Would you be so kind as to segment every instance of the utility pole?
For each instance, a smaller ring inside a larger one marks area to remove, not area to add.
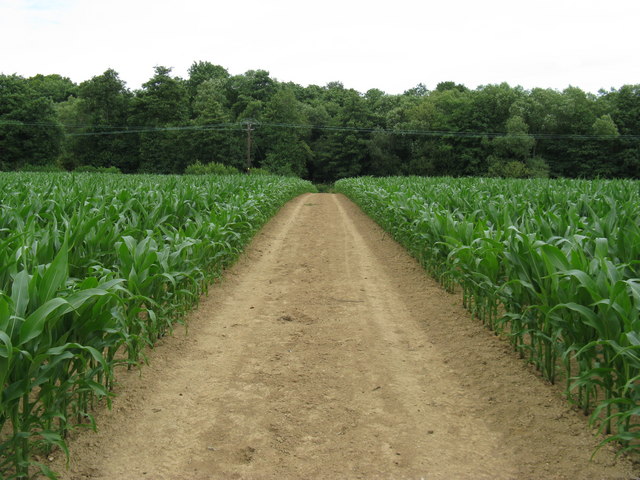
[[[251,145],[252,139],[251,134],[253,130],[253,120],[248,119],[242,122],[246,124],[247,138],[246,162],[246,168],[247,174],[252,166],[251,157]]]

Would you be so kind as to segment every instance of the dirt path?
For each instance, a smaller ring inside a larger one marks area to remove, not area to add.
[[[142,479],[193,480],[243,478],[268,479],[326,478],[474,479],[632,479],[631,466],[616,462],[608,449],[588,461],[596,441],[587,429],[585,419],[568,408],[556,389],[540,380],[509,351],[507,346],[481,327],[460,307],[458,297],[444,292],[423,274],[418,264],[342,195],[308,194],[289,203],[258,235],[245,255],[209,293],[190,320],[188,337],[178,331],[150,353],[151,365],[142,369],[142,374],[123,372],[113,410],[98,414],[99,434],[80,432],[71,441],[72,467],[63,477],[69,479]]]

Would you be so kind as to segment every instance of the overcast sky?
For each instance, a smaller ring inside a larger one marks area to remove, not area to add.
[[[306,85],[340,81],[347,87],[363,92],[375,87],[389,93],[400,93],[421,83],[432,89],[441,81],[454,81],[470,87],[506,81],[513,86],[553,88],[562,90],[571,84],[595,93],[601,88],[619,87],[625,84],[640,84],[640,0],[385,0],[325,0],[310,2],[302,0],[0,0],[0,73],[28,75],[58,73],[80,83],[113,67],[132,90],[152,77],[154,65],[172,66],[174,75],[185,77],[193,61],[209,61],[227,68],[232,75],[252,69],[265,69],[276,79]]]

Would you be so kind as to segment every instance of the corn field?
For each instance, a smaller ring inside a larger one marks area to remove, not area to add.
[[[42,474],[55,479],[55,473],[36,460],[56,447],[66,452],[65,436],[76,425],[96,426],[90,411],[99,399],[110,399],[116,365],[134,366],[144,359],[144,349],[172,330],[172,323],[182,320],[208,286],[237,256],[254,234],[287,200],[314,188],[310,183],[296,179],[266,176],[129,176],[98,174],[63,174],[0,173],[0,383],[3,387],[0,399],[0,478],[31,478]]]
[[[460,286],[465,307],[488,327],[507,336],[515,349],[551,382],[563,381],[568,400],[590,415],[590,422],[606,435],[601,446],[612,441],[620,445],[620,452],[640,450],[640,235],[640,183],[632,181],[519,180],[392,177],[383,179],[365,178],[346,179],[336,182],[336,190],[348,196],[411,252],[434,277],[450,290]]]

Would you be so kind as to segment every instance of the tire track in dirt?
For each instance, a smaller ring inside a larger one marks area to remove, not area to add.
[[[122,372],[113,411],[97,413],[99,433],[80,432],[71,440],[72,468],[62,476],[69,479],[208,479],[245,478],[266,479],[297,478],[510,479],[567,478],[620,479],[633,477],[630,464],[615,462],[609,450],[588,461],[597,440],[587,431],[585,420],[569,408],[556,390],[535,376],[496,338],[469,319],[457,296],[446,293],[425,276],[418,264],[342,195],[306,194],[289,203],[257,236],[243,257],[210,292],[190,318],[188,336],[179,330],[150,352],[151,364],[138,372]]]

